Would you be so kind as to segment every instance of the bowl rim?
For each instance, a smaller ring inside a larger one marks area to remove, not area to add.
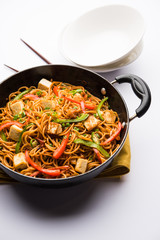
[[[58,44],[58,48],[60,52],[66,59],[75,64],[82,67],[91,68],[105,67],[107,65],[114,64],[119,61],[123,60],[127,55],[131,53],[138,44],[142,41],[145,31],[145,23],[144,18],[140,12],[135,8],[131,6],[122,4],[110,4],[98,7],[97,7],[86,12],[79,16],[71,22],[65,26],[60,34]],[[64,48],[63,43],[64,42],[63,37],[65,33],[69,26],[76,23],[80,19],[93,12],[95,12],[104,8],[109,8],[111,7],[115,7],[115,8],[119,7],[129,9],[136,13],[138,16],[139,14],[139,18],[141,18],[142,24],[141,35],[140,33],[138,39],[136,42],[132,47],[128,49],[128,51],[121,56],[111,61],[107,61],[101,64],[91,64],[89,65],[84,63],[80,63],[77,61],[76,61],[69,56]]]

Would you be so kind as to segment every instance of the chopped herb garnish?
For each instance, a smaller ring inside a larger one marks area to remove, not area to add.
[[[22,112],[21,115],[22,118],[26,116],[25,112]]]
[[[25,123],[25,120],[21,118],[19,120],[20,123]]]
[[[58,114],[57,113],[55,110],[52,114],[53,118],[54,117]]]
[[[35,93],[39,96],[41,96],[42,92],[43,91],[39,91]]]
[[[96,112],[94,115],[93,113],[94,117],[98,117],[98,114]]]
[[[19,115],[17,113],[15,116],[14,114],[13,120],[17,120],[19,117]]]
[[[79,128],[75,127],[74,126],[74,130],[79,131]]]
[[[51,108],[49,107],[45,107],[45,110],[49,110]]]
[[[78,107],[76,106],[74,106],[73,109],[78,109]]]
[[[0,146],[0,151],[3,147]]]

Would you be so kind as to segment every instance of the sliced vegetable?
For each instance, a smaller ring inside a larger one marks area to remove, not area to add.
[[[54,94],[58,97],[59,95],[58,91],[58,87],[56,86],[54,86],[53,90]]]
[[[48,169],[50,170],[68,170],[69,168],[69,166],[67,165],[63,165],[65,166],[59,166]],[[33,173],[29,176],[32,177],[34,177],[38,175],[39,173],[40,175],[40,171],[37,171]]]
[[[64,152],[68,142],[70,133],[69,131],[67,134],[63,139],[60,146],[54,151],[53,156],[55,159],[58,159],[63,153]]]
[[[37,140],[35,139],[31,139],[30,142],[30,146],[31,144],[32,148],[36,147],[38,144]]]
[[[67,100],[75,103],[81,105],[81,103],[71,98],[70,98],[63,96],[62,97]],[[84,103],[85,108],[93,110],[91,109],[95,109],[96,106],[94,105],[89,105]]]
[[[19,153],[20,149],[21,141],[22,141],[22,137],[23,133],[27,130],[28,127],[34,124],[35,123],[31,123],[27,125],[26,125],[20,135],[19,138],[18,142],[17,142],[15,150],[16,154]]]
[[[31,91],[31,89],[26,89],[28,90],[25,90],[17,95],[13,100],[18,100],[22,98],[23,96]]]
[[[81,89],[76,89],[69,92],[70,93],[74,96],[76,93],[80,93],[84,91]]]
[[[100,145],[90,141],[86,141],[81,139],[76,139],[75,138],[74,143],[78,144],[82,144],[89,147],[94,148],[95,148],[99,151],[100,151],[103,156],[107,158],[110,156],[108,152],[101,147]]]
[[[104,142],[99,145],[105,145],[110,142],[114,140],[119,134],[122,128],[122,125],[120,121],[118,124],[118,127],[115,133],[109,138]]]
[[[5,134],[3,130],[0,132],[0,135],[3,141],[7,141],[6,135]]]
[[[108,97],[107,97],[103,99],[102,99],[97,108],[97,112],[99,117],[102,121],[104,120],[102,116],[101,111],[100,111],[102,106],[104,103],[104,102],[108,100]]]
[[[80,122],[86,120],[89,116],[89,114],[85,114],[83,113],[80,117],[73,119],[58,119],[54,120],[55,122],[60,123],[69,123]]]
[[[33,167],[40,172],[41,172],[48,175],[53,176],[59,176],[60,174],[60,170],[58,169],[50,170],[52,169],[45,169],[39,166],[39,165],[32,161],[29,155],[28,150],[26,150],[25,153],[25,157],[27,162]]]
[[[23,125],[23,124],[16,121],[13,121],[5,123],[0,126],[0,131],[1,131],[5,128],[7,128],[13,125],[15,125],[19,127],[22,127]]]
[[[28,98],[32,100],[36,100],[41,99],[39,97],[33,94],[26,94],[22,97],[27,98]]]
[[[99,138],[98,137],[96,133],[94,132],[93,131],[91,135],[93,142],[94,142],[98,144],[100,144]]]
[[[99,151],[95,148],[93,148],[94,152],[95,152],[100,163],[102,163],[101,155],[100,155]]]

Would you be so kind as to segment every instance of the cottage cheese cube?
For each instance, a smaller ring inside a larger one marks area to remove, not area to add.
[[[55,109],[56,105],[54,101],[52,100],[48,100],[42,99],[41,101],[41,105],[44,110],[46,108],[51,109]]]
[[[25,158],[25,154],[21,152],[15,155],[14,156],[13,160],[13,164],[16,170],[17,169],[23,169],[27,168],[27,162]]]
[[[15,125],[12,125],[10,128],[9,134],[9,138],[15,141],[18,141],[21,133],[23,130],[23,129]]]
[[[60,134],[62,132],[62,128],[61,124],[55,123],[54,122],[50,124],[50,128],[48,129],[48,133],[51,134]]]
[[[52,82],[49,81],[43,78],[43,80],[42,78],[38,84],[38,89],[44,90],[48,90],[50,87],[52,83]]]
[[[16,102],[12,104],[10,105],[12,106],[10,106],[13,113],[13,115],[15,115],[19,114],[23,111],[24,105],[22,100]]]
[[[85,173],[85,172],[87,168],[88,160],[80,158],[77,160],[77,162],[75,168],[76,171],[80,173]]]
[[[88,131],[92,130],[93,128],[97,127],[97,126],[99,122],[99,120],[92,115],[88,117],[88,118],[84,123],[84,124]]]
[[[114,123],[116,119],[116,116],[112,110],[109,110],[105,112],[103,116],[103,118],[104,118],[106,122],[110,123]]]

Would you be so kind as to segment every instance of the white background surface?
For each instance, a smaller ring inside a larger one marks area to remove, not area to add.
[[[75,187],[63,189],[43,189],[19,184],[9,185],[0,185],[0,239],[10,240],[21,239],[25,240],[30,239],[55,239],[78,240],[82,239],[103,240],[129,240],[137,239],[144,240],[156,240],[160,239],[160,225],[159,221],[160,211],[160,159],[159,155],[160,141],[159,115],[160,95],[160,81],[159,77],[160,61],[160,2],[156,0],[145,1],[139,0],[130,1],[84,0],[38,0],[28,0],[24,1],[16,0],[0,0],[0,81],[15,73],[2,65],[5,63],[19,70],[39,65],[44,65],[44,62],[28,49],[20,40],[21,37],[28,42],[45,56],[53,63],[62,63],[69,64],[60,53],[58,49],[58,37],[65,25],[69,23],[83,13],[95,7],[102,6],[106,4],[115,3],[127,4],[134,7],[141,12],[145,20],[146,26],[146,30],[144,38],[144,48],[142,53],[136,61],[123,69],[108,73],[102,73],[110,82],[118,75],[126,73],[132,73],[138,75],[146,81],[150,87],[152,94],[152,104],[148,112],[140,119],[135,119],[130,125],[130,137],[132,158],[131,159],[131,172],[120,180],[94,180]],[[129,85],[125,84],[117,87],[123,95],[127,102],[130,113],[132,116],[140,102],[131,91]]]

